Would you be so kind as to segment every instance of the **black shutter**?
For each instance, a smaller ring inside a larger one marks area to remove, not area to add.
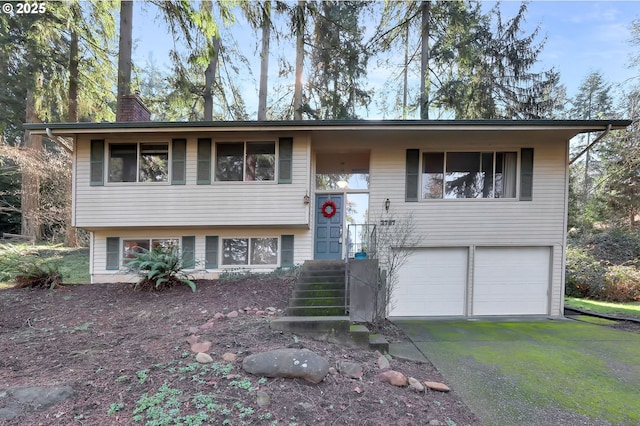
[[[106,237],[106,270],[118,270],[120,265],[120,254],[119,249],[120,245],[120,241],[119,237]]]
[[[294,267],[294,235],[281,235],[281,267]]]
[[[197,158],[197,184],[211,184],[211,139],[207,138],[198,139]]]
[[[279,145],[278,178],[278,184],[288,184],[292,183],[292,150],[293,138],[279,138]]]
[[[90,145],[90,186],[104,186],[104,148],[105,144],[104,140],[91,140]]]
[[[405,194],[405,201],[410,202],[418,202],[419,170],[419,149],[406,149],[406,171]]]
[[[521,148],[521,161],[520,184],[520,201],[532,201],[533,177],[533,172],[534,148]]]
[[[214,269],[218,268],[218,254],[219,236],[205,236],[205,269]]]
[[[187,269],[191,269],[195,267],[195,236],[182,236],[182,264],[183,268]]]
[[[172,162],[171,185],[182,185],[186,184],[186,139],[174,139],[172,142]]]

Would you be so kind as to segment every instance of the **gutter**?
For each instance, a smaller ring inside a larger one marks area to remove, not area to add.
[[[61,147],[70,154],[73,154],[73,150],[67,143],[66,139],[60,136],[57,136],[52,133],[51,129],[47,127],[46,129],[46,133],[48,137],[58,145]]]
[[[577,160],[585,153],[589,150],[610,132],[612,128],[612,124],[608,124],[608,125],[605,131],[599,135],[596,139],[585,148],[569,162],[569,165],[571,165]]]

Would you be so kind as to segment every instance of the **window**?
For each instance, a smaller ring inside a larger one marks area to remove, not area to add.
[[[256,265],[273,265],[277,264],[277,238],[251,238],[251,264]]]
[[[271,181],[275,180],[275,142],[241,142],[237,143],[216,143],[216,170],[215,177],[216,181]]]
[[[134,253],[139,253],[145,250],[150,250],[152,246],[154,248],[159,247],[163,248],[178,247],[178,239],[136,239],[134,240],[123,240],[123,252],[125,260],[124,262],[126,265],[126,259],[134,257]]]
[[[232,239],[222,239],[222,265],[277,265],[278,238],[234,238]]]
[[[169,174],[169,164],[168,143],[133,143],[131,144],[111,144],[109,148],[109,182],[168,182]]]
[[[422,199],[485,198],[516,198],[516,180],[517,152],[430,152],[423,154],[422,169]]]

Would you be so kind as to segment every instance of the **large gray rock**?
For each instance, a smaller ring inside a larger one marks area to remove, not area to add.
[[[327,374],[329,369],[329,364],[327,360],[311,351],[307,349],[278,349],[272,351],[250,355],[243,359],[243,369],[249,373],[256,375],[268,377],[302,378],[313,383],[318,383],[322,381]]]

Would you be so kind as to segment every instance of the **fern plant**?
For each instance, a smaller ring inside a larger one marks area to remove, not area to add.
[[[141,276],[141,278],[134,286],[135,289],[144,289],[163,290],[179,284],[184,284],[190,287],[192,291],[196,291],[196,285],[183,270],[183,262],[182,257],[177,247],[164,247],[158,246],[148,250],[139,247],[139,251],[131,253],[131,257],[126,259],[126,266],[129,271]]]

